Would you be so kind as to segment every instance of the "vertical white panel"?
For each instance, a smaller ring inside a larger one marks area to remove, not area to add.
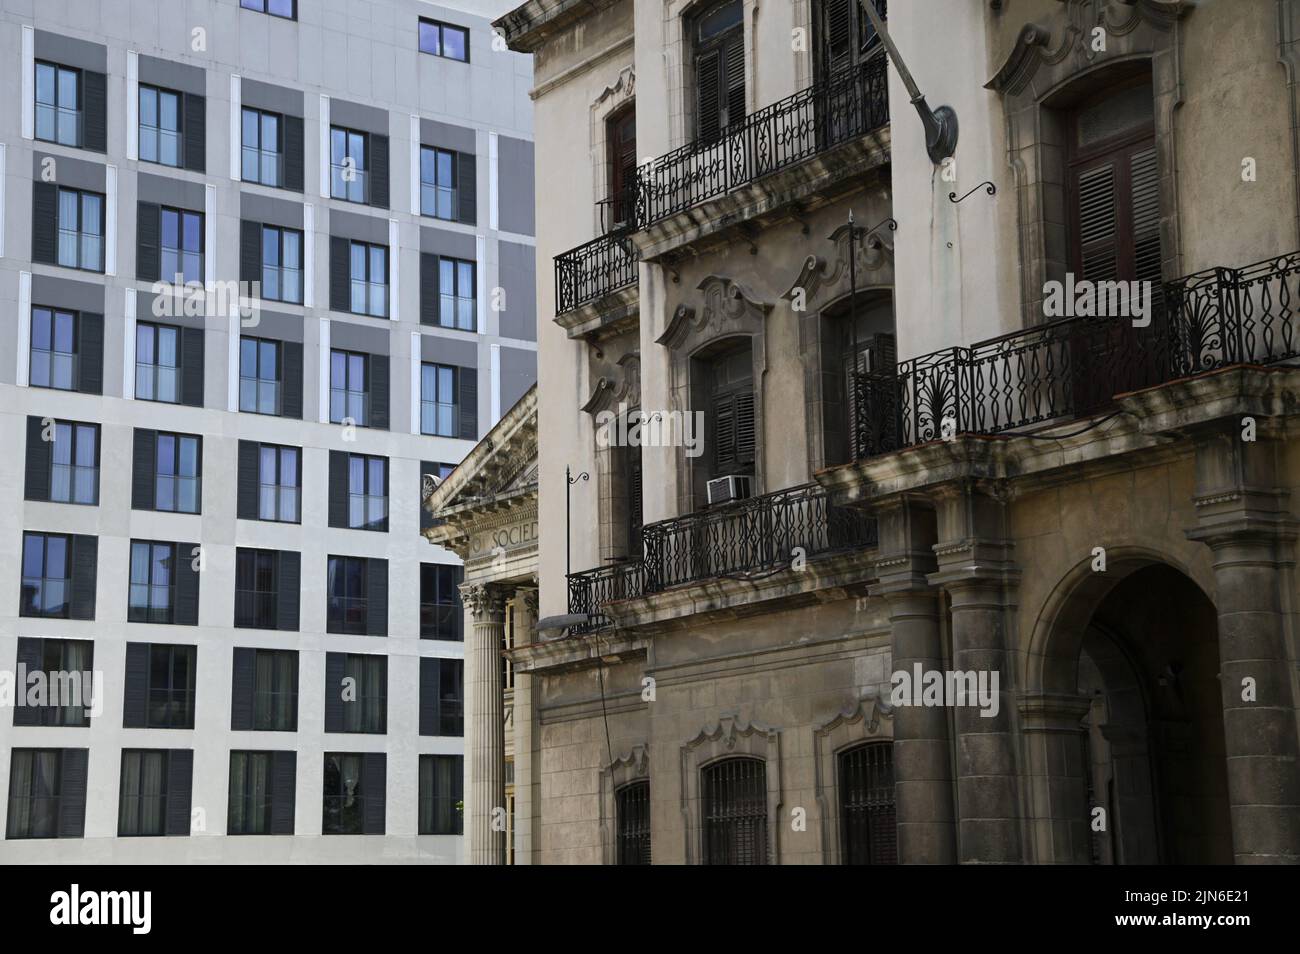
[[[499,197],[498,186],[499,166],[498,155],[499,141],[497,132],[490,132],[488,136],[489,156],[489,207],[490,211],[489,222],[491,230],[497,230],[499,226]]]
[[[229,412],[238,412],[239,361],[240,353],[240,318],[237,301],[231,305],[228,321],[228,367],[227,371],[228,393],[227,403]]]
[[[24,139],[30,140],[34,139],[35,78],[34,73],[34,27],[24,24],[21,29],[21,134]]]
[[[495,425],[501,418],[501,367],[500,344],[490,344],[490,398],[491,426]]]
[[[319,171],[319,193],[322,198],[329,198],[331,186],[330,175],[330,97],[322,94],[320,98],[320,117],[319,121],[320,131],[319,140],[320,144]]]
[[[117,272],[116,255],[117,257],[118,186],[117,167],[111,164],[106,166],[105,175],[106,192],[105,213],[105,275],[115,276]]]
[[[303,296],[304,307],[309,309],[314,307],[315,237],[314,214],[314,204],[308,203],[303,206],[304,246],[302,251],[303,257],[303,279],[304,283]]]
[[[5,250],[5,204],[6,182],[6,147],[5,143],[0,143],[0,258],[4,258]]]
[[[411,420],[410,433],[415,434],[421,433],[421,376],[422,354],[422,337],[420,333],[414,331],[411,335],[410,376],[411,380],[410,395]]]
[[[419,115],[411,114],[409,118],[410,122],[410,173],[409,177],[410,197],[410,213],[417,216],[421,213],[421,170],[420,166],[421,158],[421,127]]]
[[[240,74],[232,74],[230,92],[230,121],[229,125],[230,165],[229,175],[232,180],[238,181],[242,178],[241,167],[242,125],[242,83]]]
[[[476,265],[477,331],[481,334],[488,334],[487,310],[488,312],[486,236],[478,235],[476,239]]]
[[[204,215],[205,242],[204,255],[204,266],[203,281],[209,294],[215,294],[217,234],[216,200],[217,194],[215,185],[209,184],[205,186]]]
[[[330,356],[330,327],[328,318],[320,318],[320,351],[318,393],[318,422],[323,423],[329,423]]]
[[[126,103],[127,123],[127,158],[133,161],[138,160],[139,96],[138,71],[138,53],[133,50],[127,50],[127,99]]]
[[[22,270],[19,274],[18,303],[18,331],[16,347],[16,381],[19,386],[27,386],[29,382],[29,360],[31,317],[31,272]]]
[[[399,274],[400,253],[398,221],[390,218],[389,223],[388,261],[389,267],[389,316],[392,321],[400,321],[399,314],[400,291]]]
[[[128,400],[134,399],[136,344],[137,293],[135,288],[126,288],[124,306],[123,371],[123,397]]]

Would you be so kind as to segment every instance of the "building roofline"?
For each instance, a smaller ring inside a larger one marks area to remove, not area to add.
[[[493,26],[505,39],[510,49],[522,53],[532,53],[550,37],[572,25],[585,16],[597,13],[614,5],[620,0],[528,0],[493,22]]]

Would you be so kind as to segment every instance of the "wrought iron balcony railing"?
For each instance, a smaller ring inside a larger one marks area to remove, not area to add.
[[[639,200],[638,227],[647,226],[816,155],[886,125],[889,120],[886,57],[881,54],[758,111],[728,127],[716,138],[692,142],[643,165],[638,171]]]
[[[612,232],[554,258],[557,317],[637,282],[639,256],[631,240],[622,234]]]
[[[809,558],[876,545],[876,522],[857,510],[830,505],[823,487],[813,483],[656,523],[643,527],[644,559],[569,575],[569,611],[573,613],[596,612],[610,602],[653,594],[667,588],[716,578],[737,577],[751,579],[790,568],[800,555]]]
[[[1131,317],[1069,317],[962,347],[954,347],[900,362],[894,375],[857,375],[854,389],[854,456],[864,458],[957,434],[998,434],[1051,421],[1082,417],[1110,408],[1116,395],[1237,363],[1276,364],[1300,357],[1300,251],[1235,269],[1215,268],[1168,282],[1153,295],[1149,324],[1136,328]]]

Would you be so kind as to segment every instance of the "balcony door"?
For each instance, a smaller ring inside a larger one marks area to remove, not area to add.
[[[818,80],[824,82],[841,71],[849,69],[864,62],[881,48],[881,40],[864,9],[864,0],[819,0],[818,39]],[[883,20],[886,15],[886,0],[875,0],[876,11]]]
[[[622,230],[634,222],[636,202],[636,177],[637,165],[635,105],[629,105],[609,118],[606,125],[610,175],[608,196],[602,207],[601,225],[603,234]]]
[[[743,0],[723,0],[707,6],[692,20],[693,43],[693,59],[695,66],[695,102],[696,138],[703,142],[716,141],[728,127],[743,121],[746,112],[745,57],[743,18]]]

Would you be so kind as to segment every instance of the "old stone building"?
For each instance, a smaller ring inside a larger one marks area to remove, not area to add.
[[[1295,517],[1300,192],[1296,0],[919,0],[867,8],[861,0],[529,0],[496,23],[513,49],[535,54],[539,308],[539,376],[540,616],[565,618],[506,652],[532,683],[536,733],[536,860],[543,863],[1294,862],[1300,860],[1300,767],[1297,763]],[[938,692],[896,697],[896,672],[925,685],[969,673],[979,702]]]

